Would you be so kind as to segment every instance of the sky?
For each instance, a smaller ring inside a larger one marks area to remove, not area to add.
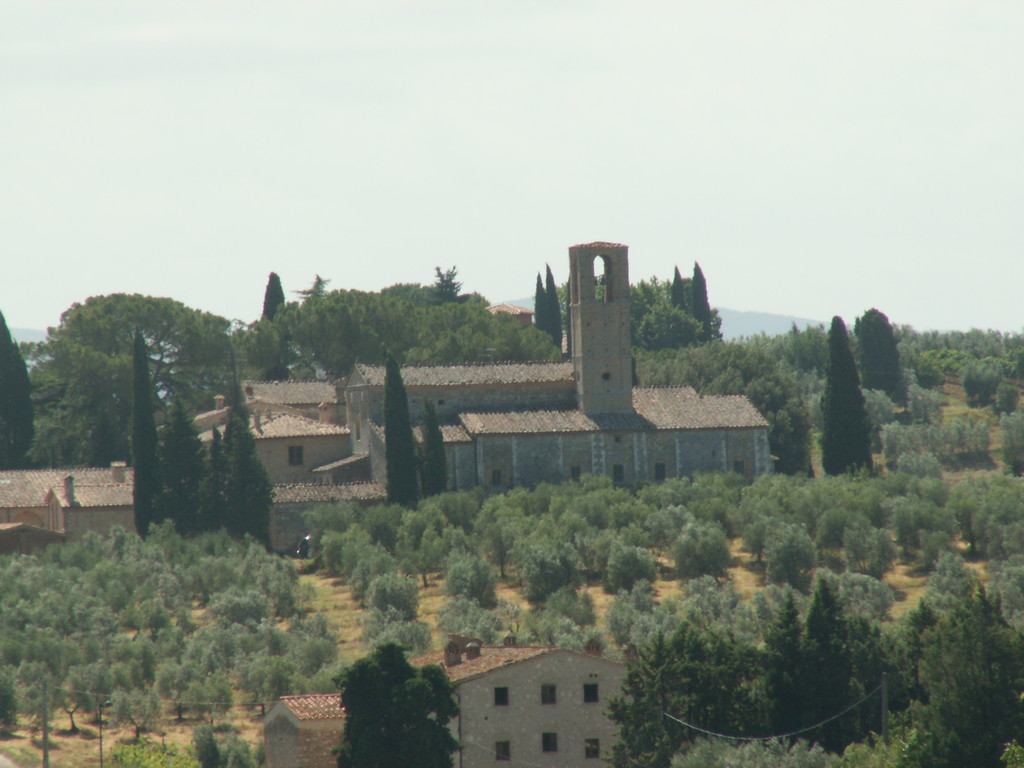
[[[435,267],[456,267],[464,288],[496,302],[532,296],[537,272],[549,263],[560,283],[567,278],[569,245],[605,240],[629,245],[631,280],[687,274],[700,262],[712,306],[849,322],[872,306],[919,330],[1024,329],[1024,216],[1024,47],[1020,43],[1024,2],[963,1],[593,0],[228,1],[0,0],[0,308],[12,328],[56,326],[64,309],[95,294],[128,292],[172,297],[188,305],[249,323],[259,316],[268,273],[277,272],[289,297],[321,275],[335,288],[375,290],[397,282],[432,283]]]

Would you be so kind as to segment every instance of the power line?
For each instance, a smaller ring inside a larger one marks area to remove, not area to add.
[[[792,737],[815,730],[828,723],[838,719],[862,704],[877,693],[883,688],[883,683],[838,713],[810,726],[786,733],[767,736],[755,737],[733,735],[725,734],[708,730],[682,720],[666,712],[662,712],[664,716],[686,727],[705,735],[728,740],[749,742],[778,740]]]

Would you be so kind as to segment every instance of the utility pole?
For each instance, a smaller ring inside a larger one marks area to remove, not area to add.
[[[50,768],[49,756],[48,697],[48,680],[44,677],[42,685],[42,731],[43,753],[43,768]]]
[[[887,673],[883,672],[881,680],[881,720],[883,743],[888,745],[889,741],[888,726],[889,717],[888,704],[888,694]]]

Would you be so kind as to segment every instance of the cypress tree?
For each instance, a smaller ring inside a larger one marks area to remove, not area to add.
[[[273,321],[278,310],[285,302],[285,297],[279,276],[275,272],[271,272],[269,276],[265,291],[263,306],[262,317],[268,320]]]
[[[670,292],[672,306],[689,314],[691,310],[689,297],[690,281],[682,278],[678,268],[679,267],[675,267]]]
[[[227,491],[229,471],[228,457],[221,433],[214,427],[206,458],[204,476],[200,490],[200,504],[198,526],[200,530],[216,530],[225,526],[225,512],[227,505]]]
[[[26,367],[17,344],[11,335],[2,312],[0,312],[0,469],[22,468],[28,466],[28,455],[34,436],[34,414],[31,396],[31,385]]]
[[[233,408],[227,425],[228,465],[229,469],[226,487],[225,526],[232,536],[240,537],[248,533],[269,548],[270,507],[273,500],[273,487],[266,471],[256,453],[255,440],[248,426],[248,420],[239,410]]]
[[[547,306],[546,312],[548,325],[548,331],[557,349],[561,352],[563,335],[562,328],[562,313],[556,284],[550,266],[546,265],[545,299]]]
[[[421,460],[422,476],[422,494],[424,498],[441,493],[447,490],[447,470],[442,431],[439,422],[435,407],[431,401],[426,401],[424,405],[422,454]]]
[[[841,712],[851,702],[851,679],[853,672],[851,653],[847,643],[848,626],[838,597],[825,579],[818,579],[806,617],[803,639],[803,657],[807,672],[802,677],[804,700],[807,705],[808,724],[823,721]],[[843,731],[841,719],[834,719],[822,726],[817,739],[830,752],[840,752],[847,742]]]
[[[539,330],[549,334],[550,323],[548,319],[549,307],[543,282],[540,273],[537,273],[534,303],[534,321],[535,327]]]
[[[384,396],[385,453],[388,502],[414,507],[417,500],[417,472],[414,441],[409,413],[407,396],[399,367],[393,356],[389,354],[386,359]]]
[[[906,398],[901,372],[899,350],[888,317],[877,309],[871,308],[855,321],[854,333],[858,341],[858,359],[863,388],[883,391],[896,403],[905,404]]]
[[[160,517],[173,520],[177,531],[184,536],[199,533],[199,519],[202,489],[205,482],[207,469],[202,444],[195,431],[193,423],[180,399],[174,402],[167,423],[162,432],[159,449],[160,468],[163,486],[160,502]]]
[[[828,353],[825,390],[821,400],[824,424],[822,438],[822,456],[823,468],[827,474],[836,475],[860,469],[871,469],[870,428],[865,402],[845,325],[840,317],[836,316],[832,321],[828,336]]]
[[[706,281],[699,263],[695,262],[690,287],[691,314],[701,324],[700,343],[706,343],[716,337],[716,330],[714,326],[713,317],[707,294]]]
[[[147,349],[141,333],[137,331],[134,336],[133,345],[132,435],[131,444],[134,473],[134,509],[136,529],[140,536],[146,536],[152,523],[158,520],[158,499],[161,489],[157,451],[158,444],[154,413],[154,394],[149,369]]]

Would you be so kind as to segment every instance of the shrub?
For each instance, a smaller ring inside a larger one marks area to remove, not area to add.
[[[725,532],[719,524],[711,522],[694,522],[686,527],[673,548],[673,554],[679,578],[688,579],[708,575],[718,578],[723,577],[731,562],[731,554]]]
[[[811,576],[816,560],[816,550],[812,539],[803,526],[791,523],[780,522],[768,531],[765,543],[765,555],[766,577],[769,582],[775,584],[788,584],[799,590],[806,591],[810,586]]]
[[[970,401],[980,406],[991,402],[1003,377],[1003,368],[998,360],[990,358],[970,363],[964,367],[962,377],[963,387]]]
[[[1019,401],[1020,393],[1019,389],[1008,382],[1001,382],[997,390],[995,408],[996,412],[1000,414],[1007,414],[1015,412]]]
[[[477,556],[464,553],[455,553],[449,559],[445,577],[445,593],[451,596],[459,596],[472,599],[483,608],[494,608],[497,604],[496,590],[497,576],[488,562]]]
[[[387,573],[374,577],[367,588],[365,604],[369,608],[384,612],[394,611],[403,621],[411,621],[417,618],[418,613],[419,591],[415,580],[403,577],[395,573]]]
[[[657,575],[657,565],[652,553],[646,548],[626,545],[616,542],[612,547],[608,559],[608,573],[605,588],[608,592],[616,593],[621,590],[629,590],[639,581],[653,582]]]

